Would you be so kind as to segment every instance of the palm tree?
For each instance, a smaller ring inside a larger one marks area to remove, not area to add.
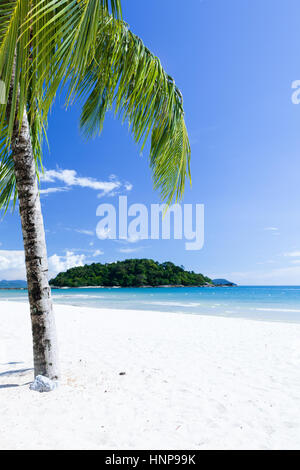
[[[186,177],[190,175],[190,147],[185,124],[182,97],[174,81],[163,69],[160,62],[130,30],[128,25],[122,20],[120,0],[0,0],[0,77],[6,86],[6,105],[0,105],[0,207],[5,211],[18,200],[24,242],[25,258],[32,326],[35,376],[42,375],[54,380],[59,378],[55,329],[50,289],[48,282],[47,250],[39,195],[38,176],[42,168],[42,141],[46,134],[48,114],[58,91],[63,90],[67,93],[66,106],[75,101],[82,103],[81,127],[86,136],[95,136],[101,132],[106,111],[114,107],[116,113],[128,122],[135,141],[143,147],[151,133],[150,167],[153,173],[154,187],[160,190],[162,199],[169,203],[174,199],[180,199],[183,194]]]

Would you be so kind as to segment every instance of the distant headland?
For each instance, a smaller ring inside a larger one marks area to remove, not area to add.
[[[212,282],[214,286],[227,287],[234,287],[238,285],[234,283],[225,279],[214,279]]]
[[[8,280],[4,280],[0,281],[0,289],[6,289],[4,290],[11,289],[27,289],[27,285],[26,281],[20,280],[6,281]]]

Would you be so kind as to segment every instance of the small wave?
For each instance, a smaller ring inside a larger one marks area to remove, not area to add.
[[[281,312],[285,312],[300,313],[300,309],[295,309],[277,308],[256,308],[252,310],[260,311]]]
[[[27,302],[27,296],[20,296],[16,297],[0,297],[0,300],[3,301],[21,301],[26,300]]]
[[[188,303],[183,303],[171,301],[156,301],[154,302],[143,302],[145,305],[146,303],[148,304],[162,306],[166,306],[183,307],[198,307],[202,305],[201,303],[190,302]]]
[[[56,299],[62,299],[60,298],[67,299],[71,299],[74,301],[76,301],[77,297],[79,299],[102,299],[106,298],[105,296],[91,295],[78,294],[74,295],[67,295],[61,294],[59,295],[53,295],[52,297]]]

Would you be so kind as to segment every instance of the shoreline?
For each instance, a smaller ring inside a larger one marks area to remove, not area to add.
[[[200,286],[202,285],[196,286],[192,285],[188,286],[180,285],[170,285],[148,286],[130,286],[126,287],[118,286],[91,286],[69,287],[60,287],[52,286],[50,285],[51,290],[55,290],[84,289],[134,289],[165,288],[199,288],[210,287],[208,288],[215,287],[229,287],[227,286],[222,286],[206,285]],[[0,288],[0,292],[2,290],[28,290],[27,287],[25,288],[9,287],[11,288]]]
[[[55,300],[53,303],[53,308],[60,307],[58,308],[70,307],[76,309],[85,309],[94,311],[98,311],[103,314],[109,312],[137,313],[142,314],[144,313],[149,314],[170,315],[191,316],[195,317],[220,319],[229,320],[237,320],[264,323],[269,324],[296,325],[300,326],[300,320],[267,318],[269,319],[256,317],[242,316],[231,316],[227,314],[223,314],[203,313],[204,312],[197,313],[185,311],[176,311],[153,309],[149,309],[118,307],[109,308],[101,306],[76,304],[74,303],[61,303]],[[28,297],[17,300],[19,301],[0,298],[0,312],[1,310],[1,303],[5,304],[6,303],[19,305],[20,304],[29,306]],[[294,309],[285,309],[286,312],[294,312]],[[272,309],[262,309],[260,310],[276,311],[276,308]],[[284,311],[281,308],[280,311]]]
[[[171,312],[166,310],[155,310],[135,308],[127,308],[115,307],[111,308],[99,307],[92,305],[85,305],[69,303],[62,303],[55,301],[53,303],[53,308],[60,307],[58,308],[70,307],[76,309],[84,309],[98,311],[103,314],[109,312],[139,313],[140,314],[147,313],[145,314],[171,315],[188,316],[229,320],[237,320],[270,324],[269,323],[288,325],[300,325],[300,321],[286,320],[269,318],[269,319],[251,317],[235,316],[230,316],[226,314],[222,315],[215,315],[208,313],[195,313],[184,311],[175,311]],[[29,309],[28,298],[21,299],[17,301],[13,300],[0,299],[0,311],[1,309],[1,303],[17,304],[27,305]]]
[[[180,314],[175,315],[168,312],[104,309],[56,304],[55,311],[59,342],[62,382],[58,390],[49,394],[38,394],[29,390],[28,384],[33,380],[30,319],[28,302],[0,301],[1,322],[0,335],[0,391],[1,397],[0,448],[7,449],[185,449],[300,449],[300,420],[299,407],[300,381],[299,361],[300,325],[242,319]]]
[[[153,286],[149,285],[145,286],[125,286],[127,287],[121,286],[90,286],[68,287],[59,287],[50,285],[51,290],[55,290],[84,289],[147,289],[154,288],[152,289],[162,288],[206,288],[239,287],[236,285],[231,286],[223,285],[161,285]],[[27,287],[0,287],[0,291],[3,290],[28,290]]]

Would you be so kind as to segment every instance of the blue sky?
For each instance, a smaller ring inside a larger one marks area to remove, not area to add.
[[[192,146],[192,166],[193,188],[187,188],[184,203],[205,204],[205,245],[201,251],[185,251],[183,241],[166,241],[144,240],[135,243],[98,240],[95,235],[97,222],[96,207],[103,202],[117,204],[119,194],[127,195],[129,203],[159,203],[159,195],[153,191],[146,149],[142,157],[128,132],[127,126],[123,125],[111,115],[107,116],[101,137],[87,143],[79,133],[79,110],[76,106],[64,111],[62,100],[57,100],[49,121],[50,152],[45,152],[44,166],[48,172],[48,181],[43,182],[42,189],[64,188],[60,191],[41,195],[45,222],[51,272],[85,262],[108,262],[134,257],[154,258],[159,261],[168,260],[213,277],[226,277],[241,284],[300,284],[300,220],[299,213],[300,191],[299,183],[300,165],[300,106],[292,103],[292,82],[300,78],[300,5],[298,0],[190,0],[184,4],[180,0],[123,1],[123,14],[130,27],[161,60],[164,67],[175,79],[184,96],[186,119]],[[0,279],[23,278],[22,241],[19,217],[16,213],[4,218],[0,226]],[[110,192],[103,196],[103,189]]]

